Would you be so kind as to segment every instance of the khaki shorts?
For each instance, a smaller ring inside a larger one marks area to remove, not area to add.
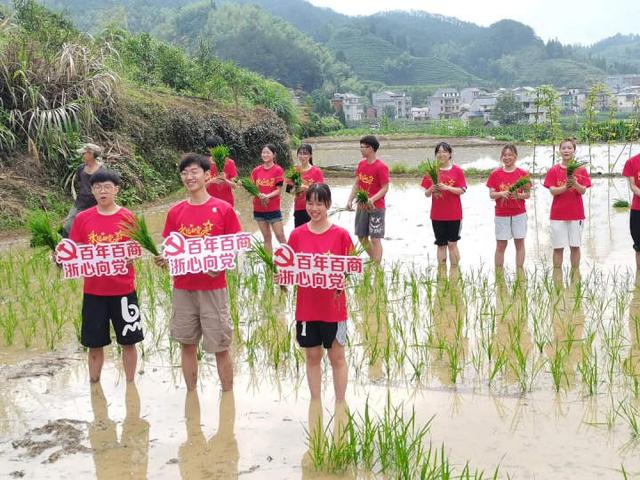
[[[172,317],[170,327],[171,338],[183,344],[193,345],[198,343],[202,337],[204,352],[213,353],[221,352],[229,349],[232,340],[233,332],[229,309],[227,289],[199,291],[182,290],[173,288]]]

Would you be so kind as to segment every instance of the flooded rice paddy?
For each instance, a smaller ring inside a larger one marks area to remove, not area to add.
[[[512,245],[507,251],[505,275],[494,274],[493,205],[482,182],[473,182],[463,198],[464,214],[460,270],[439,271],[434,264],[435,246],[428,216],[429,202],[418,187],[419,179],[394,179],[388,202],[384,273],[371,268],[349,285],[348,411],[356,418],[351,424],[344,408],[335,406],[329,364],[324,364],[323,405],[310,402],[301,351],[294,345],[293,292],[283,294],[266,280],[263,267],[251,256],[242,257],[238,273],[230,275],[236,380],[233,395],[219,392],[214,357],[202,356],[198,394],[187,394],[181,375],[179,348],[168,340],[169,278],[145,259],[138,264],[138,289],[144,310],[146,332],[135,386],[126,384],[116,347],[109,349],[100,386],[89,386],[84,354],[77,346],[81,284],[62,280],[46,258],[14,245],[0,253],[0,478],[203,478],[310,479],[337,478],[421,478],[419,473],[432,472],[432,478],[474,478],[473,472],[513,479],[640,478],[640,292],[628,230],[628,210],[619,211],[611,207],[614,198],[628,198],[625,179],[597,179],[584,199],[588,217],[583,237],[583,261],[580,275],[554,274],[549,267],[551,250],[548,230],[549,194],[537,181],[529,206],[526,274],[514,274]],[[336,207],[345,205],[351,179],[330,178]],[[238,206],[244,228],[254,231],[248,199],[241,193]],[[164,221],[165,204],[147,211],[147,219],[157,233]],[[351,230],[354,213],[340,212],[331,218]],[[331,440],[340,425],[356,433],[336,444]],[[286,232],[292,230],[291,201],[286,199]],[[401,407],[402,422],[388,413]],[[402,440],[419,438],[419,442],[402,445]],[[366,432],[376,433],[369,446]]]

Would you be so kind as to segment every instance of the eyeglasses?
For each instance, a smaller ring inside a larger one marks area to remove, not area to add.
[[[111,184],[94,184],[92,187],[93,190],[97,192],[110,192],[114,190],[115,190],[115,185]]]
[[[184,170],[180,172],[181,179],[182,178],[192,177],[196,177],[203,173],[204,172],[200,169],[194,169],[192,170]]]

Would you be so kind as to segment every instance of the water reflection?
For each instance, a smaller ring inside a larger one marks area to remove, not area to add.
[[[222,392],[219,405],[218,431],[207,441],[202,431],[200,402],[197,391],[190,391],[186,393],[185,404],[185,424],[187,435],[186,441],[180,446],[178,455],[181,478],[186,479],[215,478],[217,479],[238,478],[238,469],[239,453],[234,429],[235,425],[235,400],[233,391]]]
[[[118,442],[116,423],[109,418],[107,401],[100,383],[92,383],[91,388],[91,402],[94,419],[89,428],[89,438],[92,449],[96,472],[96,478],[119,480],[123,478],[142,479],[147,478],[148,451],[149,445],[149,422],[140,418],[140,397],[136,386],[132,381],[126,384],[125,398],[126,414],[123,422],[121,438]]]
[[[576,369],[581,356],[581,350],[585,350],[583,355],[591,355],[591,349],[581,349],[583,338],[585,317],[582,305],[583,287],[580,272],[576,270],[570,273],[568,282],[565,286],[562,269],[553,269],[553,288],[550,293],[550,304],[551,336],[548,343],[545,347],[545,351],[548,358],[552,377],[556,390],[565,387],[569,388],[574,384]]]
[[[433,341],[441,359],[433,364],[433,368],[435,375],[443,385],[455,385],[463,371],[468,352],[468,340],[466,332],[467,307],[463,290],[463,279],[458,266],[451,266],[448,275],[446,265],[440,265],[438,269],[433,307]]]

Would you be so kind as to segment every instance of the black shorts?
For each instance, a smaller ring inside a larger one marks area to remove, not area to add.
[[[636,252],[640,252],[640,211],[636,210],[630,210],[630,230],[631,236],[633,240],[633,247]]]
[[[99,296],[85,293],[83,298],[81,336],[82,345],[89,348],[98,348],[111,344],[109,323],[111,319],[116,335],[117,343],[121,345],[130,345],[135,344],[143,340],[142,321],[138,305],[136,292],[134,291],[127,295],[109,296]]]
[[[310,221],[310,217],[306,210],[295,210],[294,213],[294,225],[296,228]]]
[[[335,339],[343,346],[346,344],[346,321],[335,322],[313,321],[303,322],[305,321],[296,321],[296,339],[300,347],[307,348],[323,345],[325,349],[330,349]]]
[[[460,239],[461,225],[461,220],[442,221],[440,220],[432,220],[432,226],[435,238],[435,245],[442,246],[446,246],[450,242],[456,242]]]

